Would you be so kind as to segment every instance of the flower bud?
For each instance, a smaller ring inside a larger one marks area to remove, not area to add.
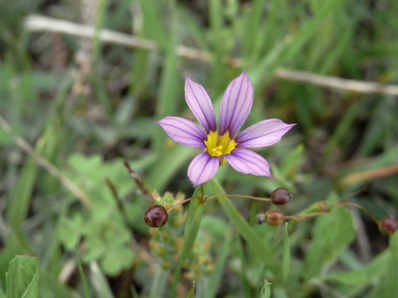
[[[274,226],[278,226],[283,223],[284,219],[284,215],[283,215],[282,211],[274,209],[272,210],[267,211],[266,216],[266,220],[269,225]]]
[[[147,225],[151,227],[160,227],[164,226],[168,219],[168,214],[166,210],[163,206],[158,205],[154,205],[147,210],[144,216],[144,219]]]
[[[397,221],[393,218],[392,217],[388,217],[380,220],[379,227],[380,231],[385,235],[391,235],[397,229],[398,225]]]
[[[283,188],[276,188],[271,194],[271,200],[273,204],[279,205],[283,205],[287,203],[291,198],[291,196],[288,190]]]

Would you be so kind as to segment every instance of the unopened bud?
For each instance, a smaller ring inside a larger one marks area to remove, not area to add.
[[[279,189],[275,189],[271,194],[271,200],[273,204],[279,205],[283,205],[287,203],[291,198],[291,196],[288,190],[283,188],[277,188]]]
[[[144,219],[147,225],[151,227],[160,227],[164,226],[168,219],[168,214],[166,210],[163,206],[158,205],[154,205],[147,210],[144,216]]]
[[[266,216],[266,220],[269,225],[274,226],[278,226],[283,223],[284,219],[284,215],[283,215],[282,211],[274,209],[275,210],[271,210],[267,211]]]
[[[397,230],[398,225],[397,221],[393,218],[392,217],[388,217],[381,220],[380,219],[379,227],[380,231],[385,235],[391,235],[396,230]]]

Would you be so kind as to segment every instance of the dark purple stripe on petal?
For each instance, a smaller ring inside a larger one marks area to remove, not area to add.
[[[270,168],[268,162],[260,155],[250,150],[244,149],[237,149],[233,151],[233,153],[228,155],[224,155],[224,157],[231,166],[236,170],[242,173],[247,174],[252,174],[258,176],[263,176],[272,177],[270,172]]]
[[[194,185],[195,187],[208,181],[215,175],[218,169],[219,165],[219,157],[214,157],[210,155],[206,152],[202,152],[195,157],[190,164],[188,170],[188,177]]]
[[[215,115],[212,103],[205,89],[200,85],[191,80],[186,75],[185,88],[185,98],[188,105],[190,109],[200,123],[208,134],[211,131],[216,131],[217,129]]]
[[[240,133],[234,140],[239,144],[236,146],[240,148],[245,147],[263,147],[272,145],[280,141],[283,135],[291,129],[291,128],[297,124],[287,124],[282,121],[278,119],[269,119],[257,123],[249,127]]]
[[[205,132],[197,125],[191,121],[180,117],[168,116],[155,123],[162,127],[170,138],[177,143],[185,146],[192,147],[200,147],[204,148],[206,147],[204,142],[207,138]]]
[[[227,88],[225,92],[221,103],[219,117],[220,130],[220,135],[222,135],[229,130],[230,137],[234,137],[246,120],[249,114],[252,107],[253,101],[253,88],[249,78],[244,71],[240,76],[232,81]]]

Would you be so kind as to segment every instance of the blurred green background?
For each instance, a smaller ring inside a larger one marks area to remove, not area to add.
[[[333,80],[330,76],[398,86],[398,2],[385,0],[359,1],[337,0],[171,1],[155,0],[92,0],[70,1],[17,0],[0,2],[0,297],[6,289],[5,274],[15,253],[40,257],[40,297],[144,297],[153,291],[159,258],[149,248],[150,231],[143,221],[143,214],[149,206],[145,196],[128,174],[122,160],[127,160],[150,190],[178,192],[191,196],[194,189],[185,172],[196,151],[173,143],[154,122],[169,114],[194,119],[184,100],[184,73],[204,86],[212,99],[217,112],[224,91],[230,81],[246,69],[255,89],[253,109],[244,127],[266,118],[277,118],[296,125],[277,145],[258,151],[270,162],[274,180],[237,173],[228,165],[220,169],[216,177],[227,192],[267,197],[277,187],[289,188],[294,198],[283,210],[287,214],[296,214],[319,200],[336,200],[345,196],[367,208],[378,219],[398,215],[398,96],[384,92],[371,93],[324,87],[312,82],[300,82],[309,74],[318,75],[325,86]],[[298,222],[290,228],[290,283],[260,266],[250,246],[240,238],[219,206],[210,202],[204,216],[198,239],[212,248],[196,252],[211,259],[215,270],[182,277],[177,288],[180,297],[185,297],[194,278],[197,282],[197,297],[258,297],[265,278],[273,278],[274,297],[393,297],[395,273],[386,264],[398,264],[398,253],[388,249],[388,237],[381,235],[376,225],[365,215],[356,210]],[[270,206],[234,198],[234,204],[260,237],[279,254],[282,229],[254,225],[254,216]],[[111,184],[117,191],[124,213],[119,209]],[[350,277],[339,277],[339,270],[351,273]],[[281,68],[288,73],[290,79],[282,79]],[[315,252],[330,245],[332,251]],[[101,35],[101,29],[113,30]]]

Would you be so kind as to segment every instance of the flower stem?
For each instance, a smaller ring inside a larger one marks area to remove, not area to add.
[[[282,218],[287,219],[294,219],[298,221],[299,220],[305,219],[311,217],[323,214],[329,212],[329,210],[327,211],[323,211],[306,214],[299,215],[295,215],[285,216]]]
[[[189,201],[195,198],[199,199],[191,202],[188,209],[186,218],[183,243],[178,255],[178,259],[175,269],[174,267],[173,280],[171,290],[170,297],[175,297],[177,293],[177,287],[180,277],[182,267],[184,262],[188,256],[193,246],[197,236],[199,229],[201,220],[205,205],[202,202],[204,195],[204,189],[206,185],[196,187],[193,197],[183,201]]]
[[[167,210],[168,213],[177,207],[184,204],[185,203],[192,200],[193,199],[199,199],[203,202],[205,202],[209,200],[221,197],[233,197],[244,198],[253,200],[269,202],[272,199],[268,198],[256,197],[252,196],[236,194],[219,194],[221,195],[216,195],[207,197],[203,197],[195,196],[188,198],[180,202]]]
[[[329,207],[333,207],[346,206],[355,207],[360,209],[364,212],[377,224],[379,224],[379,220],[378,220],[364,207],[358,204],[349,202],[344,202],[346,203],[338,203],[327,206]]]
[[[159,264],[157,264],[155,274],[150,292],[148,296],[149,297],[151,298],[162,297],[162,296],[168,275],[168,271],[164,270]]]
[[[221,197],[236,197],[249,199],[253,200],[264,201],[268,202],[272,200],[269,198],[257,197],[245,195],[235,194],[219,194],[221,195],[217,195],[211,196],[206,198],[206,200],[208,200]]]

